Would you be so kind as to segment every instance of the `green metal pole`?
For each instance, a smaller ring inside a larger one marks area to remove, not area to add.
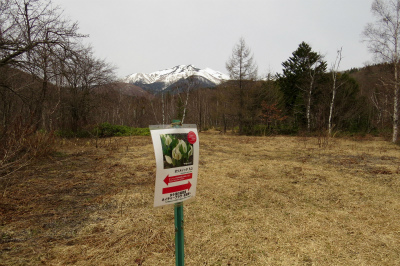
[[[175,225],[175,248],[176,262],[176,266],[184,266],[184,230],[183,209],[183,202],[179,202],[181,203],[176,203],[174,207]]]
[[[175,235],[175,250],[176,262],[176,266],[184,266],[184,228],[183,207],[183,202],[179,202],[174,204]],[[173,127],[177,127],[177,128],[181,127],[180,120],[172,120]]]

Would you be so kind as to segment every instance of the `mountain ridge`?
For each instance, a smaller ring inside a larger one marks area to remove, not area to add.
[[[195,67],[192,65],[179,65],[172,68],[162,70],[149,73],[134,73],[129,75],[122,79],[122,82],[136,85],[148,91],[155,93],[171,90],[175,87],[182,85],[185,81],[188,82],[190,77],[194,77],[199,87],[214,87],[230,79],[229,76],[218,71],[213,70],[209,68],[202,69]]]

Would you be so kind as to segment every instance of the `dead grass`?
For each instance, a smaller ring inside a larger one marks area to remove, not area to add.
[[[318,138],[292,137],[244,137],[207,133],[200,133],[200,164],[196,200],[185,205],[185,245],[186,265],[400,265],[400,147],[378,139],[361,140],[331,139],[322,146]],[[60,140],[58,152],[52,157],[18,173],[9,184],[4,198],[0,198],[0,265],[175,265],[174,253],[173,208],[153,209],[155,165],[153,148],[150,137],[102,139],[97,150],[94,142],[81,140],[66,141]]]

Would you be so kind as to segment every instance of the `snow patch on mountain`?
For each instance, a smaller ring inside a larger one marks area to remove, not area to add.
[[[163,83],[161,90],[163,90],[168,87],[172,84],[182,79],[185,79],[191,76],[199,76],[204,78],[214,84],[217,85],[225,81],[229,80],[229,76],[217,71],[213,70],[209,68],[201,69],[197,68],[192,65],[179,65],[172,68],[158,71],[147,74],[145,73],[136,73],[129,75],[123,79],[123,82],[137,85],[141,85],[157,83]]]

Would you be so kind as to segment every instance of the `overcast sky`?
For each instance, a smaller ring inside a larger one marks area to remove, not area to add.
[[[372,56],[368,51],[365,43],[361,43],[361,34],[366,24],[374,21],[370,11],[372,0],[161,0],[52,0],[63,9],[66,16],[79,23],[81,33],[90,35],[85,42],[93,46],[96,56],[116,66],[118,78],[137,72],[148,73],[184,64],[191,64],[199,68],[210,68],[227,74],[225,63],[229,58],[235,45],[242,36],[245,40],[247,45],[252,51],[261,76],[282,71],[281,63],[287,60],[302,41],[309,43],[313,50],[324,55],[329,67],[334,62],[337,49],[343,48],[342,70],[359,67],[372,60]]]

